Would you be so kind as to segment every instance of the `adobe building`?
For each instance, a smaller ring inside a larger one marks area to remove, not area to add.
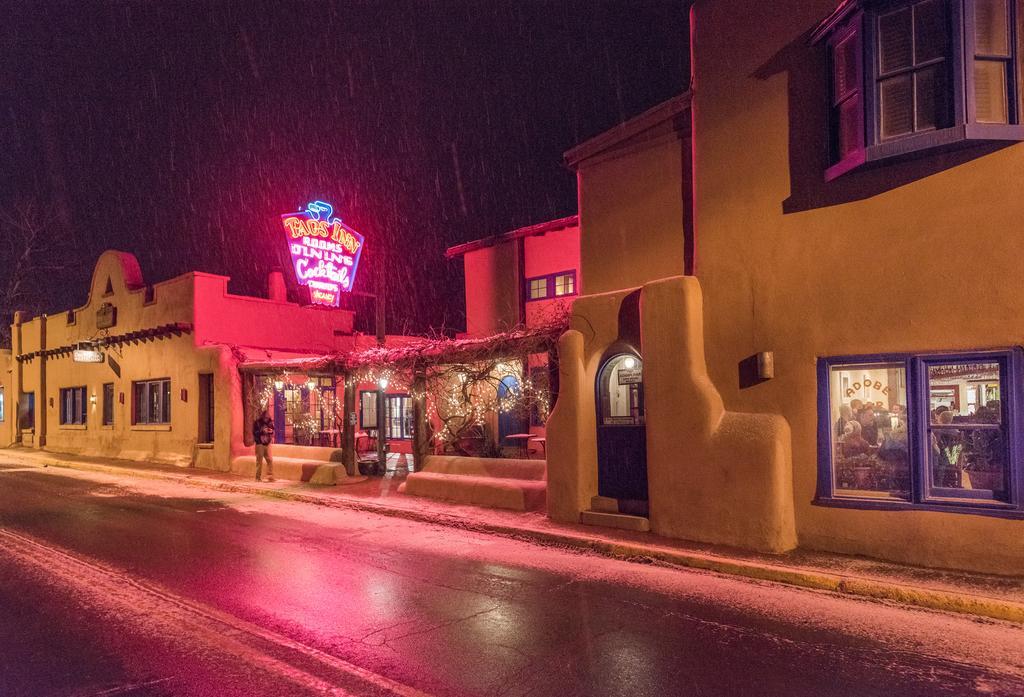
[[[580,281],[580,241],[578,216],[573,215],[525,227],[451,247],[446,252],[446,259],[462,259],[465,280],[466,337],[475,339],[494,336],[517,328],[536,329],[560,323],[578,292]],[[498,443],[506,449],[542,459],[545,455],[546,414],[534,408],[528,416],[514,411],[492,415],[490,427]],[[526,356],[522,379],[510,375],[504,378],[502,387],[506,392],[520,389],[520,381],[526,379],[546,390],[550,387],[550,371],[558,369],[550,364],[548,353]],[[517,444],[508,440],[508,436],[527,433],[534,437]]]
[[[229,294],[227,277],[194,272],[147,286],[133,254],[109,250],[98,259],[85,305],[66,312],[29,319],[19,312],[12,327],[13,349],[3,356],[4,443],[67,453],[152,461],[248,474],[253,469],[250,424],[262,404],[274,411],[276,424],[275,471],[279,476],[330,483],[347,473],[338,467],[340,409],[333,374],[293,371],[274,374],[277,383],[264,401],[243,388],[243,377],[263,361],[286,361],[351,351],[376,344],[373,338],[354,334],[352,311],[288,302],[281,272],[270,273],[266,299]],[[325,466],[320,471],[290,472],[288,457]]]
[[[911,2],[699,0],[692,5],[692,90],[566,153],[579,181],[582,295],[573,302],[572,328],[560,341],[561,394],[548,425],[548,506],[553,519],[647,528],[667,536],[778,553],[798,546],[930,566],[1018,574],[1024,569],[1024,454],[1021,450],[1021,332],[1014,320],[1024,309],[1018,274],[1024,198],[1024,40],[1024,3],[930,0]]]
[[[465,277],[466,321],[466,336],[473,338],[493,335],[519,326],[534,327],[542,325],[568,306],[568,300],[576,295],[580,280],[579,269],[580,240],[578,216],[574,215],[525,227],[451,247],[446,251],[446,259],[462,259]]]

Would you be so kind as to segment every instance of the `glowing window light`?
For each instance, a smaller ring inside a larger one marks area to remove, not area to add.
[[[309,203],[304,211],[281,215],[289,251],[298,283],[309,288],[311,303],[338,308],[342,292],[352,292],[364,243],[363,236],[342,223],[340,219],[333,217],[334,208],[331,204],[319,200]]]

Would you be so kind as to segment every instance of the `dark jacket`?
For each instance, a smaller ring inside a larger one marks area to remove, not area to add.
[[[274,423],[272,419],[268,417],[259,417],[253,424],[253,433],[254,443],[260,445],[268,445],[273,441],[274,427]]]

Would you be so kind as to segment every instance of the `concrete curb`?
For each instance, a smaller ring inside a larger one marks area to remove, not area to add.
[[[234,493],[253,494],[335,508],[361,511],[510,538],[542,545],[576,549],[631,562],[656,562],[672,566],[709,571],[722,574],[875,600],[888,601],[910,606],[1024,624],[1024,603],[970,594],[924,588],[880,580],[729,558],[716,555],[597,539],[565,532],[556,532],[474,521],[453,515],[419,511],[362,500],[323,496],[240,483],[224,482],[201,477],[89,463],[70,462],[53,457],[18,458],[18,454],[4,453],[24,464],[38,466],[47,465],[62,468],[149,479],[173,481],[196,487]]]

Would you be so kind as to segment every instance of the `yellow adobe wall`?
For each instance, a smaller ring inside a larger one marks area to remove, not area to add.
[[[53,451],[197,465],[217,469],[228,469],[233,436],[240,444],[241,424],[240,409],[232,409],[232,400],[239,401],[241,393],[234,360],[227,349],[216,347],[196,349],[191,333],[107,347],[104,352],[119,366],[120,376],[108,361],[102,364],[75,363],[70,355],[32,358],[21,363],[21,391],[36,394],[36,439],[26,439],[26,444],[40,446],[43,418],[47,419],[45,448]],[[178,322],[192,323],[193,283],[189,274],[155,286],[152,302],[146,303],[137,264],[131,255],[106,251],[97,262],[87,304],[75,310],[72,322],[67,312],[14,325],[16,355],[39,351],[45,322],[45,347],[54,349],[98,337],[96,309],[106,301],[117,307],[117,324],[109,330],[112,335]],[[132,381],[170,377],[171,381],[171,425],[132,425]],[[199,372],[214,373],[215,446],[196,446],[199,415]],[[62,387],[87,386],[87,395],[97,400],[88,406],[86,427],[60,424],[59,392]],[[102,426],[102,384],[114,383],[114,426]],[[107,278],[114,292],[106,293]]]
[[[617,149],[613,155],[598,158],[599,164],[588,167],[579,184],[579,212],[581,224],[581,291],[588,294],[602,293],[639,286],[652,279],[684,274],[683,203],[683,172],[687,144],[677,132],[639,138],[636,142]]]
[[[640,298],[641,349],[644,365],[648,473],[651,529],[661,535],[776,552],[792,549],[796,543],[793,509],[788,426],[779,416],[725,412],[719,393],[707,376],[703,348],[703,318],[700,286],[693,277],[672,277],[643,285]],[[576,522],[598,492],[595,385],[603,353],[620,338],[619,309],[630,290],[583,297],[574,302],[571,328],[560,341],[560,395],[548,425],[548,515],[557,520]]]
[[[927,565],[1019,574],[1024,567],[1024,522],[967,514],[849,510],[812,506],[817,478],[817,385],[815,365],[818,356],[1007,347],[1024,343],[1024,292],[1019,284],[1024,193],[1024,145],[1014,145],[979,157],[979,153],[926,157],[840,178],[826,187],[821,178],[824,129],[824,60],[819,48],[808,45],[806,33],[836,6],[833,0],[784,0],[778,2],[698,0],[693,10],[695,223],[698,255],[697,272],[705,295],[705,334],[709,373],[729,409],[780,413],[791,426],[797,530],[801,546]],[[764,349],[775,352],[776,379],[740,390],[737,363]],[[903,184],[888,189],[885,180]]]

